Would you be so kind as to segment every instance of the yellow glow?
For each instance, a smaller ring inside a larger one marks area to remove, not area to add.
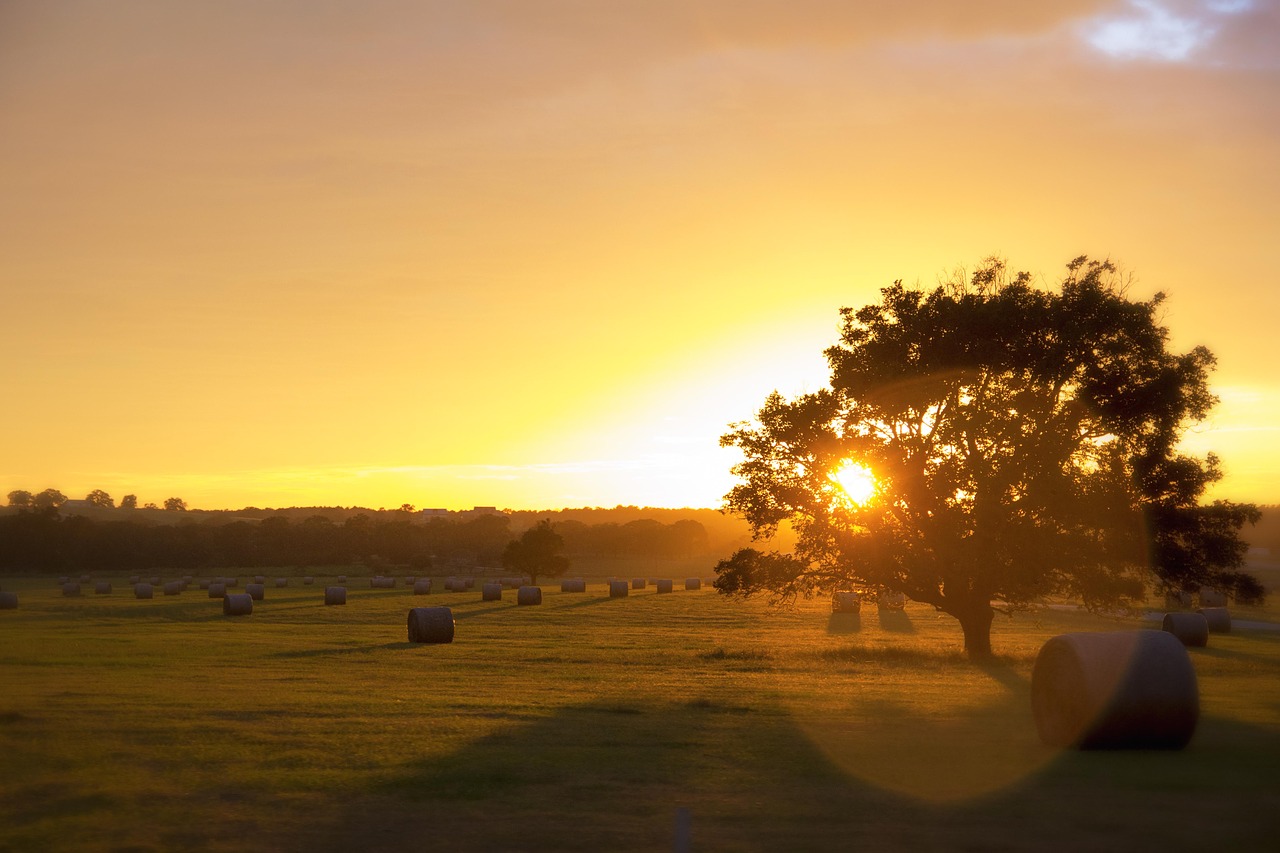
[[[831,479],[840,487],[849,501],[856,505],[864,505],[874,496],[876,489],[876,482],[873,472],[867,467],[858,463],[848,462],[831,475]]]

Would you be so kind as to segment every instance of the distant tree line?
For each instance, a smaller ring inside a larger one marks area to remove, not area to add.
[[[60,514],[56,507],[36,505],[0,516],[0,570],[8,572],[120,571],[159,568],[191,569],[368,564],[372,568],[401,564],[419,569],[455,566],[499,566],[514,535],[509,517],[495,514],[462,519],[436,518],[423,523],[400,511],[353,515],[338,523],[319,513],[297,521],[277,514],[257,520],[221,517],[201,521],[184,514],[178,523],[159,523],[148,517],[119,519]],[[705,529],[696,521],[661,522],[640,520],[620,525],[560,521],[549,525],[563,538],[566,554],[673,558],[704,553],[708,544]]]

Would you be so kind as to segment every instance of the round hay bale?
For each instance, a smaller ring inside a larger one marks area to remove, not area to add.
[[[404,580],[406,586],[413,586],[417,580],[416,576],[406,576]]]
[[[158,587],[162,585],[163,581],[160,576],[152,576],[149,581],[153,586]]]
[[[198,583],[199,588],[202,590],[207,590],[212,585],[213,581],[210,579],[201,579]]]
[[[685,584],[685,589],[692,591],[700,590],[701,588],[702,582],[700,578],[687,578]]]
[[[245,594],[249,595],[252,600],[256,601],[260,601],[264,600],[265,594],[265,585],[260,583],[251,583],[245,585]]]
[[[345,584],[347,581],[347,575],[339,575],[336,579],[337,583],[341,584]]]
[[[80,583],[68,582],[62,585],[62,595],[66,597],[78,597],[81,593]]]
[[[17,609],[18,605],[18,598],[16,592],[0,592],[0,610]]]
[[[900,611],[904,609],[906,601],[906,597],[904,593],[891,591],[881,591],[877,597],[877,605],[879,610],[883,610]]]
[[[314,576],[304,576],[303,581],[304,585],[314,585]]]
[[[275,578],[274,584],[276,588],[286,588],[288,585],[288,578]]]
[[[644,590],[646,587],[646,578],[633,578],[631,581],[631,590]]]
[[[188,585],[193,582],[194,578],[190,575],[184,575],[181,579],[183,583]]]
[[[253,599],[252,594],[247,593],[235,593],[227,595],[223,598],[223,611],[225,616],[236,616],[251,615],[253,610]]]
[[[618,580],[609,582],[609,592],[611,598],[623,597],[627,597],[629,593],[629,586],[626,581]]]
[[[454,640],[455,625],[451,610],[447,607],[422,607],[409,609],[408,618],[408,641],[416,643],[450,643]]]
[[[1225,607],[1227,603],[1227,599],[1225,593],[1210,587],[1202,586],[1199,591],[1200,608],[1210,608]]]
[[[569,579],[562,581],[561,588],[561,592],[580,593],[586,592],[586,584],[584,579]]]
[[[88,574],[84,574],[80,576],[79,581],[82,584],[87,585],[92,582],[92,577]]]
[[[485,583],[482,587],[482,601],[498,601],[502,599],[503,585],[499,583]]]
[[[1193,736],[1199,714],[1199,695],[1195,672],[1185,647],[1176,637],[1163,631],[1141,630],[1137,631],[1063,634],[1049,639],[1040,650],[1033,668],[1031,690],[1033,716],[1042,742],[1053,747],[1181,749]]]
[[[475,578],[464,578],[464,588],[467,590],[473,589],[475,584]]]
[[[837,591],[832,594],[831,608],[833,613],[851,613],[855,614],[860,613],[860,609],[861,603],[859,593],[851,591]]]
[[[413,582],[413,595],[423,595],[430,594],[431,590],[431,579],[421,579]]]
[[[656,591],[660,594],[673,593],[674,585],[672,579],[657,579],[655,582]]]
[[[1164,614],[1162,622],[1162,630],[1173,635],[1186,646],[1203,647],[1207,645],[1209,629],[1207,619],[1201,613],[1173,612]]]
[[[261,575],[256,575],[253,582],[257,584],[265,584],[266,580],[265,576]]]
[[[223,598],[226,594],[226,587],[225,583],[211,583],[208,589],[208,597],[212,599],[218,599]]]
[[[1229,633],[1231,629],[1231,619],[1229,611],[1226,607],[1202,607],[1195,612],[1205,617],[1209,633]]]
[[[540,587],[534,586],[521,586],[517,592],[517,605],[540,605],[542,602],[542,591]]]
[[[57,579],[56,586],[62,586],[66,584],[71,582],[70,577],[68,576],[62,576]]]
[[[112,584],[108,582],[97,582],[94,589],[95,594],[101,595],[110,594],[112,591]]]
[[[324,602],[326,606],[337,605],[346,605],[346,588],[341,586],[332,586],[325,589]]]
[[[445,579],[445,589],[448,591],[461,591],[456,589],[456,587],[458,580],[455,576],[450,576]]]
[[[181,581],[172,581],[164,583],[162,589],[164,595],[169,596],[179,595],[183,591],[184,587]]]
[[[134,585],[135,599],[153,599],[153,587],[150,583],[140,582]]]
[[[234,588],[238,587],[239,583],[239,579],[235,577],[225,578],[224,583],[227,588]]]
[[[140,582],[140,576],[138,575],[129,576],[128,583],[131,586],[135,585]]]

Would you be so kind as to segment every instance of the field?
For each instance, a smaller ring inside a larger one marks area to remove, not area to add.
[[[1039,745],[1029,711],[1029,679],[1035,653],[1046,638],[1067,631],[1150,627],[1139,619],[1103,618],[1061,607],[997,620],[992,641],[1000,661],[980,668],[963,661],[956,622],[914,603],[895,619],[865,606],[860,618],[837,619],[820,600],[782,611],[682,589],[684,574],[648,572],[677,578],[677,592],[660,596],[651,588],[611,600],[599,578],[577,595],[547,581],[540,607],[517,607],[513,590],[500,602],[481,602],[479,591],[414,596],[402,585],[381,591],[352,576],[345,607],[322,607],[323,584],[270,588],[249,617],[229,618],[195,586],[180,596],[138,601],[119,577],[112,595],[64,598],[50,578],[0,578],[22,600],[19,610],[0,612],[0,850],[672,850],[678,809],[689,810],[693,850],[1261,850],[1280,843],[1280,630],[1237,630],[1191,652],[1201,689],[1202,718],[1185,752],[1056,752]],[[407,609],[447,604],[456,618],[456,640],[447,646],[406,643]],[[1242,618],[1278,621],[1274,607]]]

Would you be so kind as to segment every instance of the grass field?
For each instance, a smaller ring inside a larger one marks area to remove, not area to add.
[[[577,595],[545,582],[541,607],[516,607],[514,591],[483,604],[477,590],[415,597],[407,589],[375,590],[353,575],[346,607],[322,607],[324,579],[268,591],[249,617],[229,618],[200,590],[138,602],[119,577],[112,595],[63,598],[51,579],[0,579],[20,596],[20,609],[0,612],[0,850],[670,850],[678,807],[691,810],[693,850],[1265,850],[1280,846],[1280,631],[1237,631],[1191,653],[1200,684],[1203,717],[1185,752],[1055,752],[1039,745],[1029,711],[1029,677],[1035,653],[1046,638],[1070,630],[1112,630],[1149,624],[1057,609],[997,619],[992,640],[1001,661],[981,668],[963,661],[957,623],[919,604],[883,621],[871,607],[857,620],[836,621],[823,601],[783,611],[725,599],[708,589],[610,599],[599,580]],[[457,619],[455,643],[429,646],[406,643],[406,610],[421,605],[448,605]],[[1245,618],[1276,619],[1271,609]]]

